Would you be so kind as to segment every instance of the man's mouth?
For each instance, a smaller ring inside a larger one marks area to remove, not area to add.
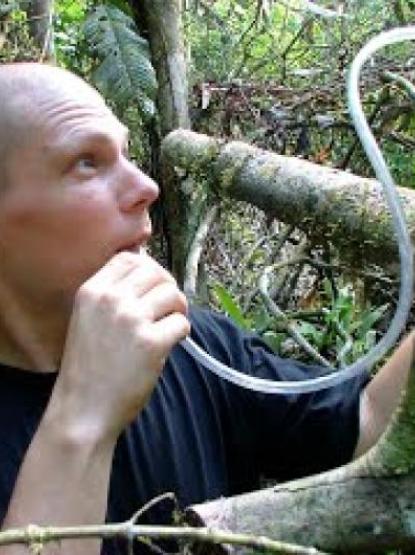
[[[150,223],[142,229],[140,235],[136,235],[129,243],[126,243],[115,252],[117,253],[126,251],[138,254],[146,247],[147,243],[151,236],[151,225]]]
[[[139,254],[144,246],[144,244],[140,242],[141,243],[136,243],[124,246],[125,247],[120,248],[117,252],[118,253],[126,251],[134,253]]]

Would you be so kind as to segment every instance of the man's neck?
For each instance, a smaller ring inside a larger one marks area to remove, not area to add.
[[[59,367],[65,343],[66,333],[70,315],[57,312],[55,307],[55,312],[48,310],[43,305],[39,310],[23,308],[12,296],[8,298],[7,303],[3,303],[0,296],[0,362],[23,369],[44,372],[56,371]]]

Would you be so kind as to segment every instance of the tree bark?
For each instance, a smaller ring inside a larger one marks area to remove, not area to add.
[[[295,158],[270,153],[240,142],[231,142],[226,144],[216,139],[188,131],[176,131],[165,138],[162,149],[162,165],[166,181],[170,179],[181,179],[182,187],[190,199],[214,192],[220,196],[228,196],[236,200],[249,202],[282,221],[294,225],[303,230],[316,242],[329,239],[337,247],[342,258],[354,267],[361,267],[369,262],[394,269],[398,260],[398,249],[389,214],[383,199],[381,186],[376,180],[364,178]],[[412,237],[415,232],[415,192],[409,189],[398,188]]]
[[[161,136],[163,137],[173,130],[179,128],[190,128],[190,122],[188,104],[188,90],[185,47],[181,24],[180,4],[179,0],[133,0],[132,3],[140,28],[145,30],[148,38],[152,55],[152,60],[156,71],[158,83],[158,95],[157,99]]]
[[[198,150],[194,153],[198,158],[194,169],[192,163],[188,166],[180,164],[176,167],[174,160],[170,158],[169,149],[166,150],[163,146],[170,144],[170,138],[163,140],[161,154],[161,179],[167,191],[170,190],[176,197],[176,202],[169,203],[170,209],[168,214],[170,227],[174,234],[175,248],[172,267],[175,276],[181,286],[185,287],[185,278],[186,262],[194,239],[209,207],[212,190],[206,183],[209,174],[203,174],[204,170],[209,168],[210,163],[216,158],[217,150],[215,141],[206,145],[206,149]],[[190,137],[200,137],[199,135],[190,132]],[[187,131],[182,130],[177,132],[180,136]],[[167,137],[176,136],[174,132]],[[196,174],[201,177],[196,179]]]
[[[31,34],[36,44],[40,48],[41,54],[41,61],[49,60],[50,61],[54,60],[54,53],[53,30],[52,20],[54,0],[32,0],[28,2],[27,13],[29,18]]]
[[[158,83],[157,105],[158,111],[158,129],[156,134],[154,127],[151,132],[152,140],[153,175],[160,183],[161,193],[162,231],[168,246],[168,263],[180,283],[183,281],[186,253],[194,235],[193,219],[199,220],[202,216],[197,212],[203,207],[191,206],[188,202],[188,197],[184,195],[180,187],[180,180],[171,175],[168,187],[165,186],[163,176],[160,172],[159,149],[159,136],[163,137],[171,131],[178,128],[190,128],[190,121],[188,105],[188,88],[185,45],[182,30],[180,0],[131,0],[139,27],[148,38],[152,56],[152,61],[156,71]]]
[[[415,550],[415,370],[413,365],[407,389],[400,406],[386,431],[374,448],[355,462],[335,470],[263,490],[226,499],[221,499],[192,507],[188,511],[188,521],[210,527],[265,536],[281,541],[292,542],[306,546],[313,546],[323,551],[339,553],[371,553],[394,549]]]

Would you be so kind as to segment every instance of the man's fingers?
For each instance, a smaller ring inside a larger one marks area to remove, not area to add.
[[[171,350],[178,342],[182,340],[190,334],[191,325],[187,317],[180,313],[173,313],[154,323],[151,327],[151,333],[154,339],[160,343],[164,342],[165,348]]]
[[[110,259],[91,279],[98,282],[103,285],[114,283],[121,279],[137,267],[144,265],[144,256],[148,256],[142,254],[127,252],[129,251],[124,251],[117,254]]]
[[[163,281],[168,281],[172,283],[176,283],[172,275],[149,256],[145,252],[138,254],[125,251],[114,256],[106,265],[87,281],[84,284],[81,288],[94,291],[97,293],[106,291],[117,294],[121,297],[132,295],[136,297],[144,294],[159,283]]]
[[[169,283],[177,288],[176,280],[174,278],[170,273],[153,260],[151,263],[136,268],[132,271],[115,285],[120,288],[123,295],[132,295],[136,297],[140,297],[144,295],[153,288],[162,283]]]
[[[169,282],[163,282],[150,289],[147,293],[140,297],[137,309],[140,314],[140,318],[155,322],[174,312],[178,312],[184,315],[187,313],[187,300],[185,296],[177,287],[175,283]]]

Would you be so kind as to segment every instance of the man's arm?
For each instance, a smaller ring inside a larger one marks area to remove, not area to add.
[[[358,441],[353,458],[358,457],[366,452],[375,444],[386,428],[391,417],[398,405],[403,391],[406,385],[410,369],[413,364],[415,332],[405,338],[387,362],[377,373],[362,393],[360,405],[360,428]]]
[[[91,437],[68,430],[59,420],[59,414],[55,420],[54,410],[50,410],[42,421],[23,462],[4,524],[2,529],[24,527],[30,524],[64,526],[102,523],[105,518],[109,479],[114,442],[102,440],[91,432]],[[96,540],[70,541],[60,543],[50,544],[44,549],[44,553],[49,555],[56,554],[91,555],[99,552],[100,542]],[[20,545],[0,547],[0,553],[6,555],[19,555],[28,553],[28,549]]]
[[[30,523],[41,525],[79,525],[103,522],[105,518],[110,471],[114,446],[121,431],[144,408],[156,384],[166,358],[172,347],[190,331],[186,313],[186,300],[171,276],[148,256],[123,253],[113,258],[105,267],[83,285],[78,293],[69,328],[60,371],[48,406],[23,462],[3,526],[4,529],[26,526]],[[44,552],[49,555],[91,555],[99,553],[100,541],[73,540],[48,545]],[[21,555],[28,553],[25,546],[4,546],[0,551],[2,555]]]

